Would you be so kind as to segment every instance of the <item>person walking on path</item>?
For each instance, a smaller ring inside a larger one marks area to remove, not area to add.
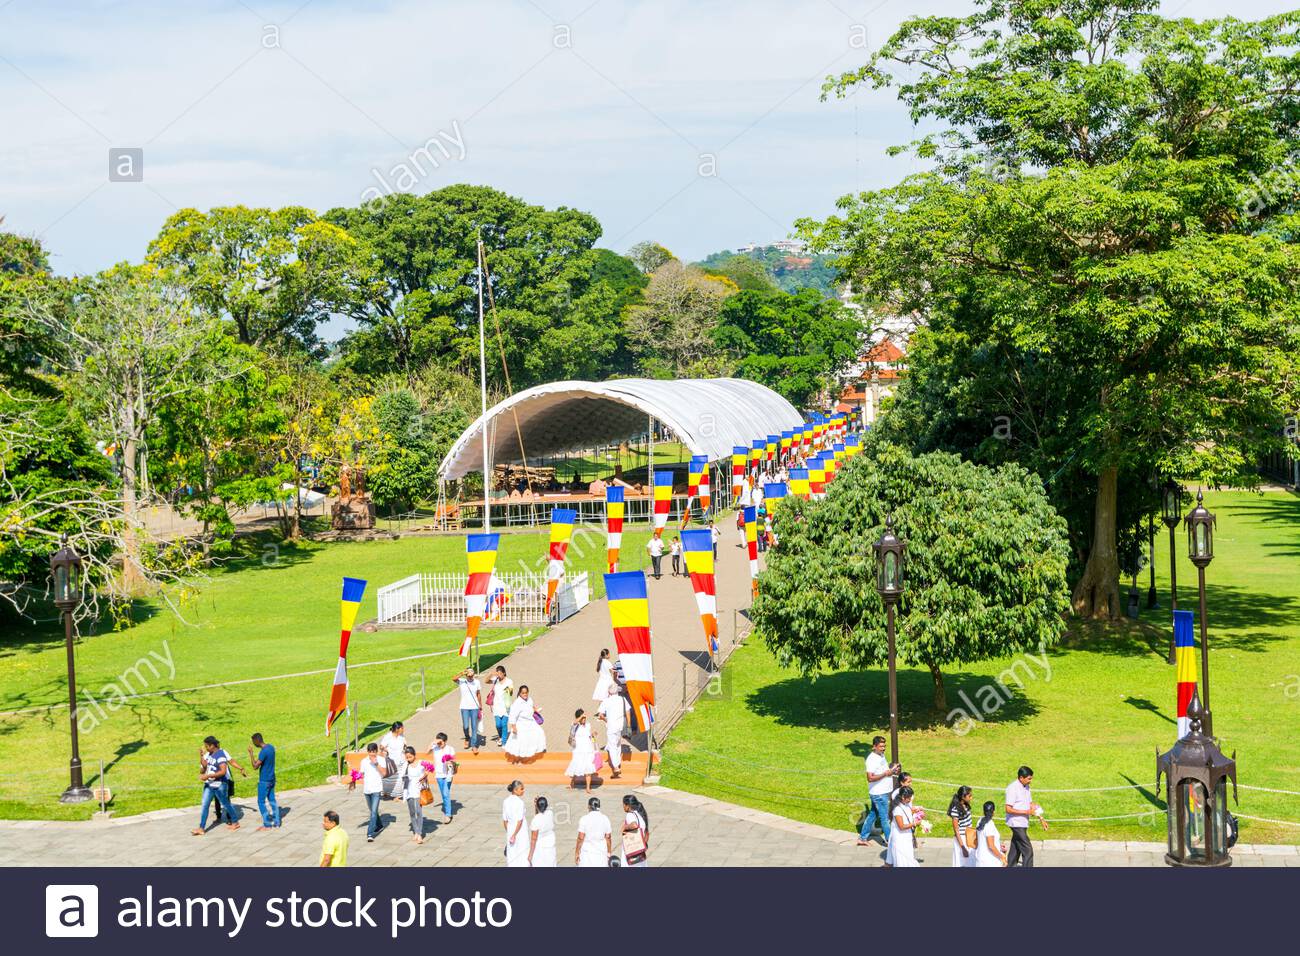
[[[545,734],[539,721],[540,715],[527,685],[521,685],[509,716],[509,740],[504,750],[515,762],[528,759],[546,751],[546,741]]]
[[[407,745],[404,752],[404,761],[402,773],[403,795],[408,811],[413,841],[418,845],[424,842],[424,826],[422,792],[428,790],[427,771],[417,758],[415,748]]]
[[[257,829],[265,830],[279,827],[281,823],[280,812],[275,794],[276,776],[276,752],[275,747],[265,742],[262,733],[253,733],[248,751],[252,765],[259,773],[257,792],[257,801],[263,824]]]
[[[379,746],[381,754],[381,765],[386,768],[385,777],[402,774],[405,767],[405,750],[407,742],[404,732],[404,724],[399,720],[391,724],[390,729],[379,742]]]
[[[889,800],[894,790],[894,776],[902,769],[896,764],[891,766],[884,755],[886,739],[878,735],[873,738],[871,751],[866,757],[865,768],[869,786],[870,809],[865,814],[859,833],[858,846],[869,845],[874,823],[879,825],[883,836],[883,840],[887,845],[890,834]]]
[[[631,793],[623,797],[624,822],[622,828],[622,865],[626,867],[648,867],[647,859],[649,838],[648,815],[637,797]]]
[[[971,867],[975,865],[975,850],[969,846],[967,834],[971,827],[972,817],[972,787],[963,785],[958,787],[951,800],[948,811],[952,826],[954,843],[952,866],[958,868]]]
[[[191,831],[194,836],[202,836],[206,833],[209,808],[214,799],[224,809],[227,828],[232,831],[241,828],[228,794],[227,782],[230,772],[230,757],[221,747],[218,740],[212,736],[208,736],[204,741],[201,752],[202,770],[200,776],[203,786],[203,795],[200,816],[199,827]]]
[[[325,832],[318,867],[347,867],[349,836],[341,826],[339,814],[333,810],[327,810],[323,816],[322,826]]]
[[[459,704],[466,747],[477,754],[480,743],[479,727],[482,709],[482,698],[481,685],[471,666],[451,680],[458,686],[460,695]]]
[[[439,790],[444,814],[443,824],[450,824],[453,818],[451,794],[451,787],[456,769],[455,750],[449,746],[447,734],[441,732],[436,735],[434,744],[430,748],[430,758],[435,768],[434,777]]]
[[[508,796],[503,800],[502,814],[503,828],[505,832],[505,845],[504,852],[507,867],[528,867],[529,839],[522,834],[525,827],[525,807],[523,799],[525,787],[522,781],[514,780],[508,785]]]
[[[652,537],[647,545],[647,551],[650,555],[652,566],[652,574],[655,579],[660,579],[662,575],[661,565],[664,552],[664,544],[661,537]]]
[[[490,687],[487,704],[491,707],[499,745],[504,747],[509,738],[509,713],[514,700],[514,685],[504,666],[498,664],[490,680]]]
[[[236,791],[234,775],[234,771],[238,771],[242,777],[247,777],[247,772],[228,752],[223,750],[227,761],[227,772],[224,778],[224,789],[227,800],[232,806]],[[230,822],[233,818],[224,812],[222,803],[218,802],[215,806],[215,823]]]
[[[387,825],[380,821],[379,808],[383,794],[385,774],[377,743],[371,741],[366,748],[366,753],[361,760],[359,770],[362,782],[363,796],[366,802],[368,811],[367,842],[373,842],[376,837]],[[349,782],[349,790],[355,790],[356,777]]]
[[[709,525],[714,560],[717,561],[718,555],[718,549],[721,533],[717,527],[714,520],[710,520]]]
[[[996,811],[996,803],[990,800],[983,803],[983,815],[977,826],[977,843],[974,866],[978,868],[1000,868],[1008,865],[1005,846],[1000,844],[1000,835],[992,821]]]
[[[555,823],[554,815],[545,796],[538,796],[534,802],[534,815],[530,823],[530,843],[527,863],[532,867],[557,867]]]
[[[681,545],[680,538],[675,534],[670,544],[670,552],[672,572],[672,576],[676,577],[681,575]]]
[[[1033,847],[1028,835],[1030,817],[1037,816],[1043,829],[1047,829],[1046,821],[1042,817],[1042,808],[1033,802],[1030,788],[1033,777],[1033,770],[1027,766],[1020,766],[1017,772],[1017,779],[1007,786],[1005,796],[1005,807],[1006,821],[1011,837],[1010,850],[1007,859],[1007,866],[1021,865],[1025,867],[1033,867]]]
[[[597,680],[592,695],[593,700],[598,704],[602,703],[608,695],[609,689],[614,685],[613,664],[610,658],[610,652],[608,648],[603,648],[600,652],[597,665]]]
[[[886,865],[895,868],[914,868],[919,866],[915,853],[915,838],[914,829],[919,826],[924,817],[924,811],[912,807],[914,793],[911,787],[902,786],[895,793],[891,801],[890,809],[891,825],[886,855]]]
[[[621,775],[622,744],[622,735],[626,723],[627,703],[616,685],[611,683],[606,698],[598,707],[597,715],[606,725],[606,750],[609,757],[612,779],[619,779]]]
[[[575,778],[582,777],[585,782],[585,791],[590,795],[592,776],[597,774],[596,758],[597,754],[586,712],[580,708],[575,711],[575,722],[570,731],[569,740],[572,751],[572,756],[565,773],[572,783]]]
[[[609,867],[609,859],[613,856],[612,839],[612,828],[609,820],[600,810],[600,799],[593,797],[588,800],[588,812],[579,821],[574,860],[576,867]]]

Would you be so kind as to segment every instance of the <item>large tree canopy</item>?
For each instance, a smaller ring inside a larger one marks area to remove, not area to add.
[[[1286,166],[1300,119],[1300,61],[1295,15],[1255,22],[1162,20],[1147,0],[982,0],[979,12],[966,18],[923,17],[907,21],[865,67],[830,84],[844,94],[859,83],[896,86],[915,119],[940,128],[911,146],[936,167],[893,188],[842,199],[840,215],[806,229],[824,247],[837,250],[854,286],[902,311],[922,313],[929,322],[910,357],[915,382],[904,385],[894,409],[919,445],[1026,463],[1050,481],[1069,467],[1091,485],[1092,506],[1074,529],[1087,560],[1074,588],[1074,606],[1081,614],[1119,615],[1117,529],[1122,479],[1130,516],[1151,500],[1145,485],[1153,471],[1212,481],[1247,477],[1260,453],[1283,446],[1282,427],[1300,392],[1297,304],[1300,257],[1291,242],[1295,176],[1282,188],[1260,188]]]
[[[1068,599],[1065,571],[1068,557],[1064,523],[1048,503],[1038,478],[1011,464],[994,470],[939,452],[914,457],[901,447],[873,441],[838,474],[822,501],[783,500],[776,513],[780,544],[769,552],[752,615],[757,629],[783,664],[815,669],[876,666],[887,659],[885,607],[875,585],[876,565],[871,548],[891,514],[895,531],[907,541],[905,591],[897,611],[897,648],[900,661],[929,668],[935,683],[935,707],[946,708],[942,668],[1052,646],[1063,632]]]

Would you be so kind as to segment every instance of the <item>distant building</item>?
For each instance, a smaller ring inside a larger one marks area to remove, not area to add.
[[[739,246],[734,251],[739,254],[744,254],[768,248],[774,249],[787,254],[801,255],[805,253],[807,248],[806,243],[799,240],[784,239],[771,242],[764,245],[760,245],[753,242]]]
[[[850,370],[842,387],[835,410],[842,413],[864,409],[864,420],[869,424],[874,422],[879,414],[883,400],[893,395],[898,383],[906,370],[906,354],[890,337],[885,336],[870,347]]]

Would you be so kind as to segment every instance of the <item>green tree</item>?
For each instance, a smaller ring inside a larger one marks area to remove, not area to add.
[[[643,303],[627,308],[625,319],[625,332],[630,352],[639,370],[654,377],[687,377],[715,374],[728,370],[726,358],[715,342],[720,313],[726,298],[739,292],[735,283],[725,277],[711,276],[692,266],[686,266],[674,259],[661,266],[651,277],[645,289]]]
[[[661,245],[652,241],[646,240],[636,244],[629,249],[627,255],[640,271],[647,275],[652,274],[665,264],[676,259],[672,252]]]
[[[780,288],[767,265],[753,256],[738,254],[724,254],[699,263],[698,267],[707,274],[726,278],[734,282],[741,291],[771,292]]]
[[[887,661],[884,605],[875,586],[876,567],[871,547],[891,514],[896,532],[907,540],[906,587],[897,610],[897,654],[902,663],[929,668],[934,684],[934,707],[947,709],[942,668],[1053,646],[1062,634],[1069,604],[1066,571],[1068,556],[1064,522],[1051,507],[1037,477],[1011,464],[994,470],[940,452],[914,456],[898,446],[873,441],[839,473],[822,501],[789,500],[777,512],[780,545],[770,551],[752,613],[756,628],[784,665],[797,665],[805,674],[820,668],[863,668]]]
[[[925,315],[933,342],[908,358],[919,380],[923,361],[948,359],[950,369],[926,375],[928,389],[903,389],[894,411],[916,402],[912,419],[951,413],[931,402],[951,390],[987,393],[964,406],[988,435],[1004,419],[1026,425],[1007,451],[1039,468],[1046,479],[1075,466],[1092,487],[1091,513],[1077,531],[1087,556],[1072,593],[1076,613],[1114,617],[1120,613],[1118,531],[1121,476],[1144,476],[1125,492],[1150,500],[1144,481],[1152,470],[1210,481],[1250,480],[1259,453],[1283,446],[1282,423],[1297,397],[1297,251],[1291,243],[1295,178],[1288,158],[1300,121],[1300,62],[1295,14],[1255,22],[1163,20],[1148,0],[981,0],[978,12],[965,18],[921,17],[906,21],[865,66],[830,83],[827,88],[846,95],[860,84],[896,85],[914,120],[938,129],[910,147],[935,167],[895,187],[842,200],[840,214],[805,232],[841,255],[841,267],[857,289],[899,311]],[[961,378],[975,360],[993,364],[993,382],[966,387]],[[980,433],[972,416],[948,436]],[[1063,400],[1034,405],[1047,385]]]

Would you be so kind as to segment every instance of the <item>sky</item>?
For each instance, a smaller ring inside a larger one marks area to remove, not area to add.
[[[621,252],[642,239],[656,240],[687,260],[752,241],[767,242],[788,236],[797,217],[827,215],[840,195],[895,182],[916,168],[909,158],[888,158],[884,151],[914,134],[905,110],[891,91],[861,90],[849,99],[820,98],[824,78],[855,67],[909,15],[970,13],[970,0],[656,0],[499,0],[346,3],[324,0],[181,3],[0,0],[0,210],[5,230],[41,237],[61,275],[92,272],[121,261],[139,261],[167,215],[186,207],[303,205],[320,211],[369,199],[377,188],[422,192],[459,182],[489,185],[546,207],[569,206],[593,213],[605,227],[600,244]],[[139,149],[142,163],[116,166],[140,181],[110,181],[110,150]],[[1194,17],[1221,15],[1212,1],[1172,0],[1164,11]],[[1250,19],[1287,8],[1286,2],[1236,0],[1232,13]],[[392,172],[400,165],[420,170],[412,182]]]

